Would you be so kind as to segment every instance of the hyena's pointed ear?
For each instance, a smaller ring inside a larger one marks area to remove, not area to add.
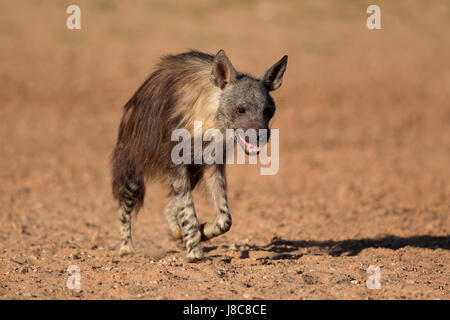
[[[288,60],[288,56],[286,55],[285,55],[276,63],[267,70],[260,78],[260,79],[263,83],[269,92],[275,90],[281,86],[283,78],[284,73],[286,69]]]
[[[221,49],[216,55],[213,62],[211,73],[211,82],[215,85],[223,89],[228,85],[232,84],[236,81],[236,77],[237,73],[226,54],[224,50]]]

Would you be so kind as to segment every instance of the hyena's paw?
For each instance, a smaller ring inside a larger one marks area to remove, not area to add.
[[[178,248],[182,250],[185,250],[186,248],[186,246],[183,240],[181,239],[177,240],[174,241],[174,242],[177,247]]]
[[[134,248],[132,244],[130,243],[126,243],[128,244],[121,244],[119,251],[119,255],[120,257],[133,254],[134,252]]]
[[[180,229],[177,227],[172,230],[169,230],[169,235],[171,239],[171,240],[176,241],[182,239],[182,235]]]
[[[186,246],[183,240],[181,232],[179,228],[175,228],[174,230],[170,230],[169,228],[169,237],[175,244],[179,249],[186,249]]]
[[[204,255],[202,249],[200,245],[196,245],[188,251],[187,255],[184,259],[185,262],[191,263],[203,261],[207,259]]]

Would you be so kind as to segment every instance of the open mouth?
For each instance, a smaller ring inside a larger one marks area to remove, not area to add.
[[[235,133],[237,140],[247,155],[257,155],[260,151],[261,147],[255,144],[253,144],[248,141],[247,140],[248,137],[245,137],[243,136],[238,132]]]

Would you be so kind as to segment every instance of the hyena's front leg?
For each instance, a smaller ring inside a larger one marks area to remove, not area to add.
[[[178,213],[177,199],[174,195],[174,192],[172,188],[169,201],[164,210],[164,213],[169,226],[169,232],[171,239],[175,241],[180,248],[185,248],[183,241],[180,224],[178,220]],[[188,167],[189,176],[190,178],[191,190],[193,190],[198,183],[202,177],[203,173],[201,166],[192,165]]]
[[[169,233],[170,239],[174,241],[177,247],[181,249],[185,249],[186,247],[183,241],[180,225],[178,221],[178,212],[177,199],[172,196],[169,201],[164,210],[164,213],[169,226]]]
[[[173,169],[171,178],[172,178],[173,197],[175,198],[178,215],[178,223],[180,224],[182,237],[186,247],[187,252],[186,261],[191,262],[197,261],[203,259],[203,253],[200,244],[201,239],[200,224],[196,215],[192,197],[190,176],[187,167],[183,166],[179,166]]]
[[[212,172],[205,173],[206,184],[211,194],[216,213],[216,218],[214,223],[206,223],[201,225],[202,241],[205,241],[222,234],[228,231],[231,227],[232,221],[228,206],[226,190],[226,186],[225,169],[224,165],[218,164],[212,167]]]
[[[175,197],[171,196],[168,203],[164,209],[164,214],[168,223],[169,227],[170,236],[172,240],[177,241],[182,239],[181,229],[179,225],[178,218],[178,213],[177,200]]]

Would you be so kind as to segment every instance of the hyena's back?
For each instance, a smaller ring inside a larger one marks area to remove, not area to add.
[[[205,102],[218,89],[210,83],[211,67],[214,56],[195,51],[192,51],[177,55],[171,55],[163,57],[155,70],[140,87],[126,104],[120,126],[117,143],[113,153],[112,160],[113,195],[121,202],[128,200],[131,211],[134,207],[137,212],[143,203],[146,178],[157,178],[163,176],[171,167],[172,162],[170,157],[172,146],[170,139],[171,133],[176,128],[190,128],[193,120],[199,113],[206,122],[208,117],[203,110],[199,110]]]

